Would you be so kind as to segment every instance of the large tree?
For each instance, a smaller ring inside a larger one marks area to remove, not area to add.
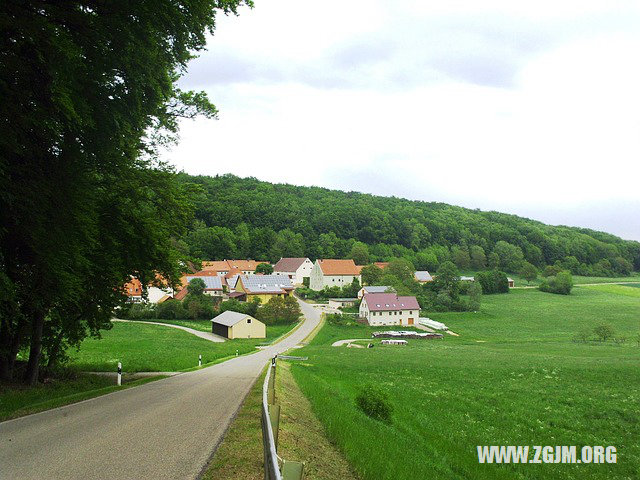
[[[25,383],[35,384],[41,363],[60,356],[60,350],[108,327],[112,309],[123,303],[123,284],[135,275],[145,286],[159,274],[173,281],[178,275],[178,250],[174,239],[182,233],[190,220],[189,185],[176,182],[169,168],[155,160],[156,147],[175,138],[179,118],[202,114],[215,118],[216,110],[203,93],[181,91],[176,83],[194,53],[204,48],[207,33],[213,33],[216,9],[235,14],[241,0],[139,1],[131,2],[6,0],[0,8],[0,99],[0,312],[0,376],[12,378],[18,351],[27,348],[30,357],[22,373]]]

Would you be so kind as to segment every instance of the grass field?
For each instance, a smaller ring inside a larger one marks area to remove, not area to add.
[[[640,285],[640,273],[633,273],[632,275],[625,277],[593,277],[574,275],[573,280],[575,285],[585,284],[600,283],[632,282],[638,282]],[[537,279],[531,282],[528,282],[517,274],[508,273],[508,277],[513,278],[515,287],[532,286],[537,286],[542,282],[543,277],[539,275]],[[475,275],[475,271],[465,271],[460,274],[471,276]]]
[[[114,379],[96,375],[81,375],[74,379],[55,380],[47,384],[41,384],[33,388],[17,385],[0,385],[0,421],[34,413],[81,401],[118,390],[135,386],[165,377],[155,377],[141,379],[126,383],[119,387],[114,384]]]
[[[624,294],[633,287],[599,287],[576,288],[570,296],[551,295],[534,290],[518,290],[506,295],[484,296],[482,312],[433,314],[432,318],[444,322],[461,337],[446,336],[442,341],[410,340],[407,347],[376,347],[372,349],[351,349],[329,346],[338,338],[366,338],[369,328],[325,326],[310,345],[295,353],[309,356],[308,362],[292,365],[292,372],[330,437],[364,479],[462,478],[467,479],[565,479],[582,478],[632,479],[640,475],[640,348],[634,340],[640,334],[640,297]],[[552,464],[526,465],[480,465],[477,458],[477,445],[578,445],[614,445],[618,451],[617,464],[586,465]],[[377,384],[389,394],[394,411],[391,425],[368,418],[355,407],[354,399],[361,385],[368,383]],[[572,342],[575,331],[604,322],[613,325],[617,335],[634,339],[622,345]]]
[[[117,322],[111,330],[103,332],[102,339],[87,339],[82,343],[79,351],[70,351],[71,365],[78,370],[87,371],[116,371],[118,361],[122,362],[123,372],[133,372],[180,371],[198,366],[198,355],[202,355],[203,364],[214,362],[235,355],[236,351],[241,355],[255,350],[255,346],[273,341],[291,329],[294,325],[283,325],[267,326],[267,339],[237,339],[220,343],[210,342],[178,329],[163,326]]]

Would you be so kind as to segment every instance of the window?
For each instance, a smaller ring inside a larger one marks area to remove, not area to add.
[[[252,318],[248,318],[247,321],[248,324],[250,324],[252,320],[250,319]]]

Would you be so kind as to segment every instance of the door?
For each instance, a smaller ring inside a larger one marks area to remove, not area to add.
[[[414,325],[414,320],[413,318],[409,318],[408,321],[408,325]]]

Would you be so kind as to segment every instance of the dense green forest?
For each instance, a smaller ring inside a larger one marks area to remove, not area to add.
[[[225,175],[213,177],[188,175],[183,173],[178,175],[182,182],[200,185],[196,200],[196,220],[181,246],[192,256],[203,259],[248,258],[276,261],[281,257],[352,258],[359,264],[405,257],[418,269],[436,270],[441,263],[451,260],[461,269],[499,268],[508,272],[517,272],[529,263],[540,269],[547,265],[557,265],[575,274],[603,276],[626,274],[633,270],[640,270],[640,242],[621,240],[613,235],[587,229],[548,225],[513,215],[468,209],[441,203],[415,201],[314,187],[303,187],[284,184],[273,184],[255,179]]]

